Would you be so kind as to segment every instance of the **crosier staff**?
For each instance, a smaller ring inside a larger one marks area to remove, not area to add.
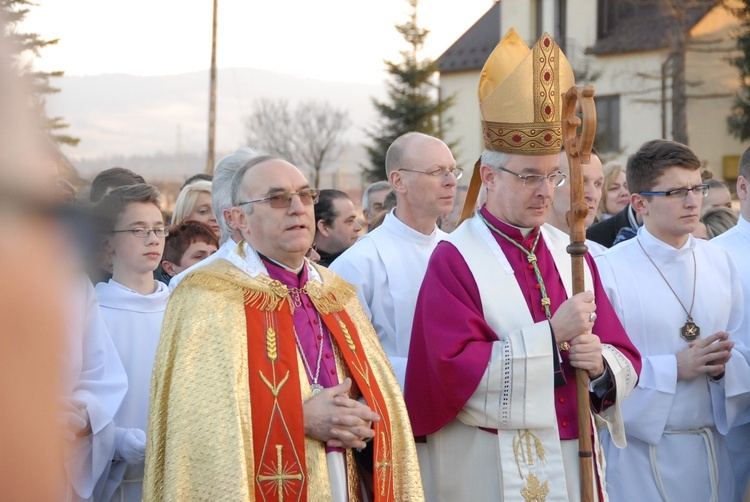
[[[565,215],[570,229],[571,244],[566,248],[572,259],[573,295],[585,291],[584,276],[584,257],[587,252],[585,241],[585,220],[589,210],[584,200],[584,180],[582,164],[589,164],[596,128],[596,111],[594,101],[594,88],[590,86],[573,86],[563,96],[562,123],[563,140],[570,170],[570,211]],[[581,481],[581,502],[593,502],[593,459],[591,435],[591,423],[588,372],[577,367],[576,372],[578,415],[579,455]],[[581,119],[575,115],[577,106],[581,111]],[[577,129],[582,125],[581,132]]]

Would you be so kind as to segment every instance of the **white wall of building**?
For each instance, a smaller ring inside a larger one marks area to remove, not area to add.
[[[596,2],[592,0],[568,0],[566,55],[574,68],[580,72],[588,60],[590,70],[601,71],[601,76],[593,83],[598,97],[620,95],[620,152],[604,153],[604,159],[624,162],[643,142],[662,137],[661,66],[667,55],[666,50],[618,54],[598,57],[585,55],[584,50],[596,42]],[[750,142],[741,143],[729,134],[726,123],[732,99],[729,95],[740,85],[738,71],[726,61],[727,53],[689,52],[687,63],[688,82],[701,84],[687,88],[689,95],[725,95],[711,99],[688,99],[688,134],[690,145],[713,171],[715,176],[721,178],[723,156],[740,156]],[[482,148],[480,118],[477,96],[479,70],[471,72],[452,73],[441,75],[441,91],[444,96],[456,93],[455,105],[446,113],[453,118],[453,125],[447,135],[448,139],[460,143],[455,153],[458,164],[469,173]],[[506,0],[501,3],[501,37],[513,26],[522,38],[530,42],[535,35],[535,0]],[[737,25],[736,20],[725,10],[719,7],[710,12],[692,31],[695,41],[721,39],[714,47],[734,48],[731,30]],[[671,109],[668,103],[666,110],[666,138],[671,139]]]

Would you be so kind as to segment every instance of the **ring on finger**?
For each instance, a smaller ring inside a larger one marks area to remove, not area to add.
[[[589,315],[589,321],[593,323],[594,322],[596,321],[597,317],[597,316],[596,312],[590,312]]]

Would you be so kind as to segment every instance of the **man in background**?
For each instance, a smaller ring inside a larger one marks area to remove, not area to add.
[[[588,214],[585,220],[585,228],[590,227],[596,216],[596,210],[602,197],[602,187],[604,179],[602,163],[596,153],[592,151],[589,164],[582,164],[584,184],[583,202],[588,206]],[[570,229],[566,216],[570,209],[570,198],[571,184],[567,182],[556,188],[547,221],[551,225],[569,235]],[[564,148],[560,154],[559,171],[570,179],[570,165]],[[594,257],[607,249],[603,246],[587,239],[586,243],[590,254]]]
[[[359,299],[374,327],[402,388],[404,379],[416,299],[429,259],[436,245],[446,234],[437,227],[438,217],[452,210],[456,191],[457,180],[463,172],[457,167],[451,151],[443,141],[425,134],[412,132],[402,135],[391,144],[386,155],[386,170],[397,199],[396,209],[386,215],[382,225],[365,236],[333,262],[331,269],[356,286]]]
[[[743,311],[743,331],[746,337],[750,339],[750,309],[748,305],[750,298],[750,235],[750,148],[745,151],[740,160],[739,169],[739,175],[736,182],[736,190],[740,205],[740,217],[736,226],[713,239],[712,243],[726,250],[733,262],[742,287],[745,304]],[[750,449],[750,409],[738,421],[730,431],[727,437],[727,443],[735,475],[737,491],[740,496],[746,493],[750,471],[750,457],[747,453]],[[744,500],[749,500],[747,495]]]
[[[391,189],[390,183],[387,181],[379,181],[371,184],[365,189],[362,200],[363,212],[367,227],[367,233],[372,229],[370,227],[373,220],[381,211],[383,206],[383,202],[386,196]]]
[[[323,266],[328,266],[346,250],[357,241],[362,226],[358,220],[354,206],[348,195],[343,191],[332,189],[325,189],[320,191],[319,201],[315,205],[315,218],[316,228],[314,241],[315,249],[320,257],[317,262]]]

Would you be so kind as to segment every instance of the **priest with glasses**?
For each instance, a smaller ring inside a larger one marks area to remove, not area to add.
[[[326,268],[316,266],[304,257],[312,243],[315,230],[313,205],[320,196],[296,167],[278,157],[262,156],[251,159],[232,176],[232,218],[244,238],[229,255],[189,274],[174,291],[169,304],[154,369],[143,500],[364,500],[423,500],[422,489],[413,438],[400,389],[374,331],[358,301],[354,287]]]

